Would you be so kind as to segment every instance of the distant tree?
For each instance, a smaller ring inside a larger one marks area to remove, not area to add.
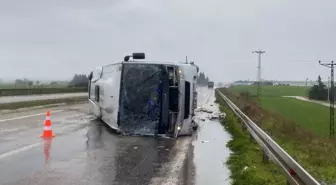
[[[28,81],[27,83],[30,88],[33,84],[33,81]]]
[[[24,83],[24,81],[20,79],[16,79],[15,82],[16,85],[23,85]]]
[[[24,80],[20,79],[16,79],[15,82],[15,86],[17,87],[21,87],[28,86],[28,84],[29,80],[27,79],[22,79]]]
[[[38,80],[36,80],[35,83],[36,85],[40,85],[40,81]]]
[[[29,83],[29,79],[25,78],[24,79],[23,81],[25,85],[28,85]]]
[[[24,86],[28,87],[26,86],[31,87],[32,86],[34,82],[26,78],[22,79],[24,80],[20,79],[16,79],[14,83],[16,85],[14,86],[20,87],[24,87]]]
[[[70,81],[69,86],[72,87],[87,87],[88,83],[89,80],[87,75],[83,74],[75,74],[72,80]]]
[[[327,89],[325,84],[323,84],[322,80],[320,76],[321,75],[319,75],[317,80],[318,84],[313,86],[313,87],[310,88],[309,93],[309,97],[310,99],[319,100],[327,100],[328,98],[328,89]]]
[[[209,78],[207,77],[206,76],[204,72],[200,72],[198,76],[197,77],[197,83],[198,85],[202,85],[206,86],[208,84]]]
[[[273,85],[273,81],[264,81],[263,80],[262,85],[269,85],[267,86]]]

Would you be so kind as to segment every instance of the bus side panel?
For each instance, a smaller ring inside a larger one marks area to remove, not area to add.
[[[186,107],[185,108],[189,109],[189,113],[183,121],[183,126],[179,134],[180,135],[191,135],[192,133],[192,127],[195,126],[193,123],[194,104],[194,99],[195,101],[194,95],[197,94],[196,89],[196,78],[193,77],[196,76],[197,76],[197,70],[195,66],[184,66],[183,65],[185,82],[189,82],[190,84],[188,92],[188,96],[184,95],[189,98],[189,105]],[[186,113],[186,112],[187,111],[183,112]]]
[[[176,138],[180,133],[182,131],[177,129],[183,127],[184,117],[184,110],[185,104],[184,106],[185,100],[185,81],[184,76],[183,74],[178,77],[179,81],[179,100],[178,104],[179,110],[176,123],[175,126],[174,137]]]
[[[102,98],[101,102],[102,114],[102,118],[104,122],[105,122],[111,127],[115,129],[118,129],[118,123],[117,125],[118,120],[119,102],[120,83],[121,75],[121,70],[122,64],[114,64],[116,65],[111,65],[104,67],[103,73],[101,81],[102,86],[101,89]]]

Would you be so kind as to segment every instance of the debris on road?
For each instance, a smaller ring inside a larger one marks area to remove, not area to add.
[[[222,119],[226,117],[226,114],[224,113],[215,113],[209,116],[210,121],[211,120],[218,119]]]
[[[213,111],[209,109],[198,107],[195,109],[195,112],[200,112],[213,113]]]
[[[209,109],[203,108],[201,108],[200,111],[202,112],[211,113],[209,114],[213,113],[213,111]]]
[[[200,112],[201,107],[197,107],[194,111],[196,112]]]
[[[208,143],[210,141],[205,141],[207,140],[203,141],[201,142],[203,143]]]

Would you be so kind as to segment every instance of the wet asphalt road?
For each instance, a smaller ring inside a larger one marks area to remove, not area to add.
[[[119,136],[103,124],[95,120],[92,116],[87,114],[87,104],[71,105],[51,108],[51,118],[53,126],[53,131],[56,137],[51,140],[44,140],[39,137],[42,133],[46,109],[40,109],[16,113],[0,115],[0,184],[12,185],[79,184],[101,185],[114,184],[161,184],[194,184],[198,185],[209,184],[229,184],[229,172],[224,163],[230,152],[225,146],[230,137],[217,121],[200,121],[199,131],[190,137],[181,137],[177,139],[125,136]],[[205,102],[204,106],[214,110],[218,107],[213,103],[214,95],[206,88],[201,88],[199,92],[199,103]],[[198,112],[197,117],[205,117],[209,114]]]
[[[52,94],[36,95],[32,95],[14,96],[4,96],[0,97],[0,104],[7,103],[21,102],[30,101],[42,100],[53,99],[71,98],[74,97],[84,97],[88,96],[87,93],[64,93],[60,94]]]

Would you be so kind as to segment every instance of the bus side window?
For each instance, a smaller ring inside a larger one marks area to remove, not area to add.
[[[99,102],[100,89],[98,85],[96,85],[95,88],[95,98],[96,102]]]
[[[90,100],[91,97],[91,81],[93,76],[93,72],[90,72],[88,79],[89,79],[88,90],[88,96]]]
[[[184,119],[187,119],[189,117],[190,111],[190,82],[187,82],[186,80],[185,85],[185,100],[184,115]]]

